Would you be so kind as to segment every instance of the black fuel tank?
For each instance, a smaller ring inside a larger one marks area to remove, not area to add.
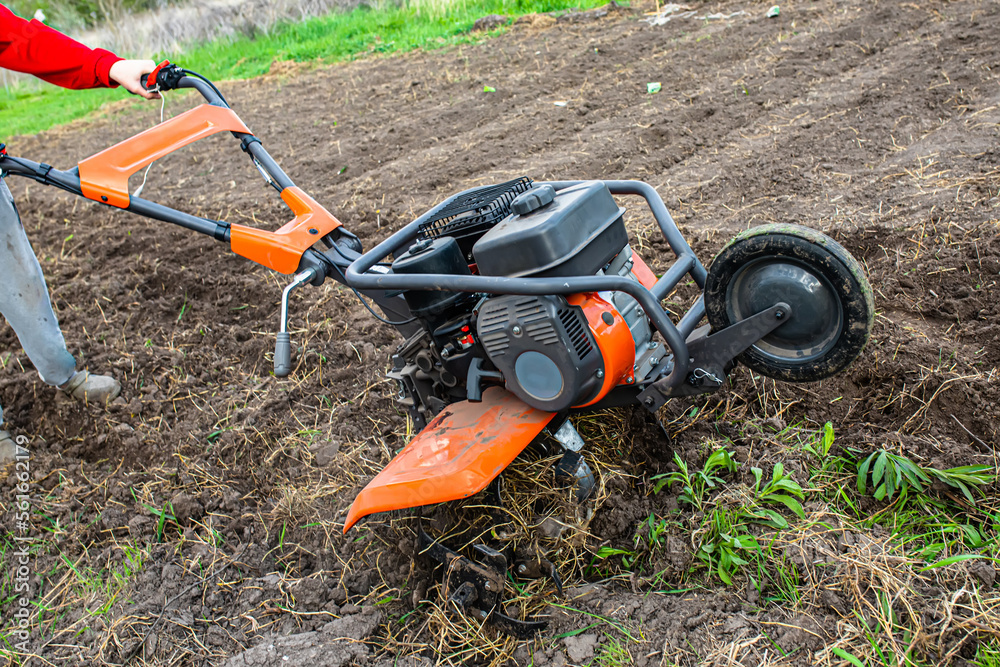
[[[555,193],[549,185],[537,186],[517,197],[511,207],[516,213],[503,220],[476,242],[473,251],[480,275],[523,277],[529,276],[550,277],[592,275],[606,265],[629,241],[622,217],[626,209],[619,207],[603,182],[587,181]]]
[[[391,266],[392,272],[398,274],[429,274],[472,275],[455,238],[449,237],[440,237],[435,239],[421,240],[415,243],[404,253],[394,260]],[[422,290],[408,290],[402,293],[412,313],[420,317],[428,317],[441,314],[458,303],[468,298],[468,294],[444,291]]]

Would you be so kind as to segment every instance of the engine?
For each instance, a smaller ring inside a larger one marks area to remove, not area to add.
[[[399,399],[410,411],[419,429],[446,405],[457,400],[476,399],[485,384],[500,383],[532,407],[553,412],[596,404],[618,385],[632,385],[657,365],[662,355],[646,315],[632,297],[619,291],[568,295],[488,295],[457,292],[409,290],[403,294],[411,310],[424,326],[397,350],[389,376],[399,383]],[[454,214],[444,225],[431,226],[426,234],[392,262],[393,273],[409,273],[553,278],[592,275],[618,275],[638,282],[636,265],[646,268],[632,253],[623,220],[624,209],[619,207],[603,182],[590,181],[556,192],[550,185],[533,186],[524,179],[510,183],[494,200],[477,202],[475,209]],[[483,221],[484,210],[499,220],[491,224]]]

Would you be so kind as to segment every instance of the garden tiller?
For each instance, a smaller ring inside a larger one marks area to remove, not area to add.
[[[868,338],[874,312],[871,290],[858,263],[834,240],[796,225],[766,225],[738,234],[705,269],[680,233],[658,193],[648,184],[632,181],[533,181],[527,178],[466,190],[445,200],[368,251],[334,216],[292,183],[209,80],[165,62],[148,79],[161,91],[193,87],[208,101],[64,170],[1,154],[0,169],[115,207],[203,233],[230,245],[234,253],[294,278],[283,291],[274,360],[275,374],[282,377],[292,370],[287,310],[291,291],[305,284],[320,285],[329,277],[354,289],[365,305],[370,300],[403,337],[387,372],[398,388],[398,401],[420,431],[358,495],[346,516],[345,532],[367,515],[464,499],[485,489],[545,429],[563,451],[559,465],[583,499],[594,482],[570,416],[580,412],[636,403],[655,413],[669,398],[717,391],[737,361],[764,375],[784,381],[814,381],[840,372],[861,352]],[[275,188],[296,217],[275,232],[194,216],[129,194],[128,178],[155,160],[197,140],[222,131],[232,132],[268,184]],[[450,601],[512,634],[526,636],[542,624],[505,617],[501,603],[508,558],[483,544],[475,561],[434,541],[419,527],[421,550],[447,566],[445,591]],[[632,249],[617,196],[643,198],[676,258],[659,278]],[[675,321],[660,303],[688,278],[702,291],[692,307]]]

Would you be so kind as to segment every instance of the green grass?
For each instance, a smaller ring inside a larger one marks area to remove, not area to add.
[[[988,643],[982,643],[978,645],[976,657],[972,664],[982,667],[1000,667],[1000,640],[994,639]]]
[[[702,465],[675,455],[675,471],[650,478],[653,493],[673,495],[676,508],[654,511],[638,525],[633,550],[605,544],[596,554],[592,569],[603,577],[644,575],[647,581],[659,582],[657,551],[663,551],[668,534],[691,540],[692,558],[678,581],[687,587],[725,585],[755,590],[760,607],[796,609],[822,606],[817,591],[834,591],[850,619],[850,629],[829,652],[840,665],[936,665],[942,638],[928,633],[920,616],[900,596],[916,578],[945,587],[971,586],[969,627],[982,630],[975,665],[1000,667],[1000,646],[982,619],[994,618],[995,588],[979,584],[960,566],[965,563],[1000,564],[1000,510],[994,500],[998,473],[992,466],[970,465],[941,470],[915,461],[902,452],[835,445],[835,430],[830,423],[817,430],[796,425],[776,429],[753,418],[740,425],[739,442],[765,443],[770,451],[785,452],[794,463],[796,482],[781,462],[758,468],[738,460],[728,436],[706,438]],[[865,536],[844,552],[833,536],[850,534]],[[956,625],[950,631],[957,637],[970,630]],[[947,597],[929,598],[927,604],[940,606]]]
[[[627,647],[623,642],[615,638],[609,638],[600,647],[591,664],[591,667],[623,667],[634,664],[634,660]]]
[[[277,25],[269,34],[221,40],[193,48],[182,54],[161,54],[167,58],[214,80],[244,79],[259,76],[267,72],[273,62],[289,60],[298,62],[315,61],[326,63],[348,60],[362,56],[474,42],[484,38],[484,33],[470,33],[469,29],[477,18],[490,14],[504,14],[513,17],[536,12],[560,11],[575,7],[583,9],[604,4],[604,0],[475,0],[452,7],[446,14],[418,9],[411,5],[378,9],[360,8],[348,13],[336,13],[302,22]],[[23,85],[0,92],[0,114],[4,119],[4,138],[20,134],[33,134],[100,111],[103,105],[132,97],[121,90],[70,91],[49,86],[38,88]]]
[[[1000,561],[1000,520],[994,507],[982,502],[997,479],[997,471],[990,466],[974,465],[941,470],[918,464],[904,455],[884,451],[862,452],[846,449],[836,456],[831,451],[835,438],[832,424],[826,424],[817,432],[791,426],[777,433],[753,431],[758,425],[748,423],[744,439],[758,438],[807,455],[802,486],[785,473],[783,464],[777,462],[769,473],[752,466],[753,482],[739,484],[735,478],[739,463],[727,448],[731,441],[714,442],[702,467],[692,466],[675,453],[677,471],[651,477],[654,493],[675,493],[680,508],[671,516],[649,515],[637,529],[634,551],[606,546],[597,552],[593,564],[608,577],[616,572],[610,559],[620,557],[622,568],[641,569],[662,546],[671,526],[682,526],[689,511],[699,517],[690,576],[700,571],[729,585],[741,573],[756,586],[766,580],[772,594],[764,597],[795,602],[801,582],[782,549],[774,549],[773,538],[783,530],[807,528],[802,504],[807,493],[843,519],[866,531],[879,525],[908,557],[915,559],[914,568],[925,572],[968,560]],[[861,502],[866,495],[879,503],[874,508]],[[932,488],[932,479],[951,492],[943,493]]]

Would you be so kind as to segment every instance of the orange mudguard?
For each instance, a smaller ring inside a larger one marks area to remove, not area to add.
[[[482,490],[507,467],[514,458],[541,432],[555,414],[530,407],[507,390],[493,386],[484,391],[482,402],[463,401],[447,406],[360,492],[350,509],[344,529],[345,533],[360,519],[372,513],[422,506],[466,498]]]

